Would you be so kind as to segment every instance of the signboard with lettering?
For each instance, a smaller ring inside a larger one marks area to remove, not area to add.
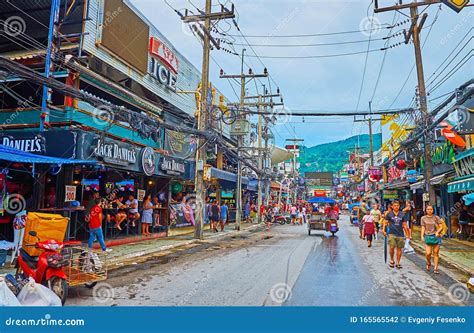
[[[139,202],[143,202],[145,198],[146,192],[145,190],[141,189],[137,189],[137,199]]]
[[[4,131],[0,137],[0,144],[16,149],[34,154],[65,158],[77,158],[76,153],[76,146],[78,133],[73,131],[67,131],[61,130],[53,131],[54,130],[41,133],[38,131]]]
[[[65,188],[65,202],[69,202],[76,201],[76,186],[70,185],[66,185]]]
[[[170,69],[177,74],[179,67],[179,62],[178,58],[174,52],[164,42],[159,39],[155,37],[150,37],[149,46],[149,50],[150,54],[156,56]]]
[[[176,85],[178,77],[178,59],[174,52],[160,40],[154,37],[150,37],[149,46],[149,51],[151,64],[150,69],[150,74],[162,84],[168,88],[174,91],[176,90]]]
[[[111,164],[127,166],[127,165],[137,163],[137,152],[136,148],[130,145],[119,142],[109,142],[98,139],[96,144],[93,150],[93,155],[98,158],[103,160],[103,161]]]
[[[162,172],[168,175],[176,175],[181,176],[182,174],[183,176],[186,171],[186,166],[184,162],[173,158],[163,156],[160,161],[159,167]]]

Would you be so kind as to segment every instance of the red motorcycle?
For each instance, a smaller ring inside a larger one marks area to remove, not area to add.
[[[63,305],[65,303],[68,292],[68,287],[67,276],[63,269],[64,266],[67,266],[68,262],[61,253],[64,246],[64,243],[53,240],[45,240],[47,241],[38,242],[34,244],[30,244],[25,246],[34,246],[45,251],[38,256],[30,256],[24,249],[20,248],[18,259],[16,276],[17,280],[27,279],[28,277],[32,277],[36,282],[44,285],[53,291],[61,300]],[[29,231],[30,235],[39,239],[35,231]]]

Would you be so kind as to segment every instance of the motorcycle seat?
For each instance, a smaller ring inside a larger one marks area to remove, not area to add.
[[[37,265],[39,258],[38,256],[31,256],[22,248],[20,248],[20,255],[21,255],[23,260],[31,267],[33,268]]]

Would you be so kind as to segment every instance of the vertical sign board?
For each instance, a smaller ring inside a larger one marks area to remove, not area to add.
[[[142,189],[138,189],[137,192],[137,199],[139,202],[143,202],[145,198],[146,192],[146,191]]]
[[[76,186],[70,185],[66,185],[65,188],[65,202],[71,202],[76,200]]]

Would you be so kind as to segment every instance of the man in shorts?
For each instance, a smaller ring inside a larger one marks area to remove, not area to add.
[[[383,225],[383,235],[388,237],[390,260],[390,267],[392,268],[396,267],[400,270],[402,267],[400,262],[405,244],[405,235],[409,236],[409,232],[407,224],[407,216],[404,212],[400,211],[400,205],[399,201],[394,201],[391,206],[393,210],[385,216],[385,222]],[[394,259],[395,247],[397,252],[396,261],[396,265]],[[388,226],[388,232],[386,231]]]
[[[365,202],[361,200],[360,205],[358,211],[358,221],[359,235],[360,239],[364,240],[363,233],[363,221],[362,223],[363,218],[367,213],[368,209]]]

